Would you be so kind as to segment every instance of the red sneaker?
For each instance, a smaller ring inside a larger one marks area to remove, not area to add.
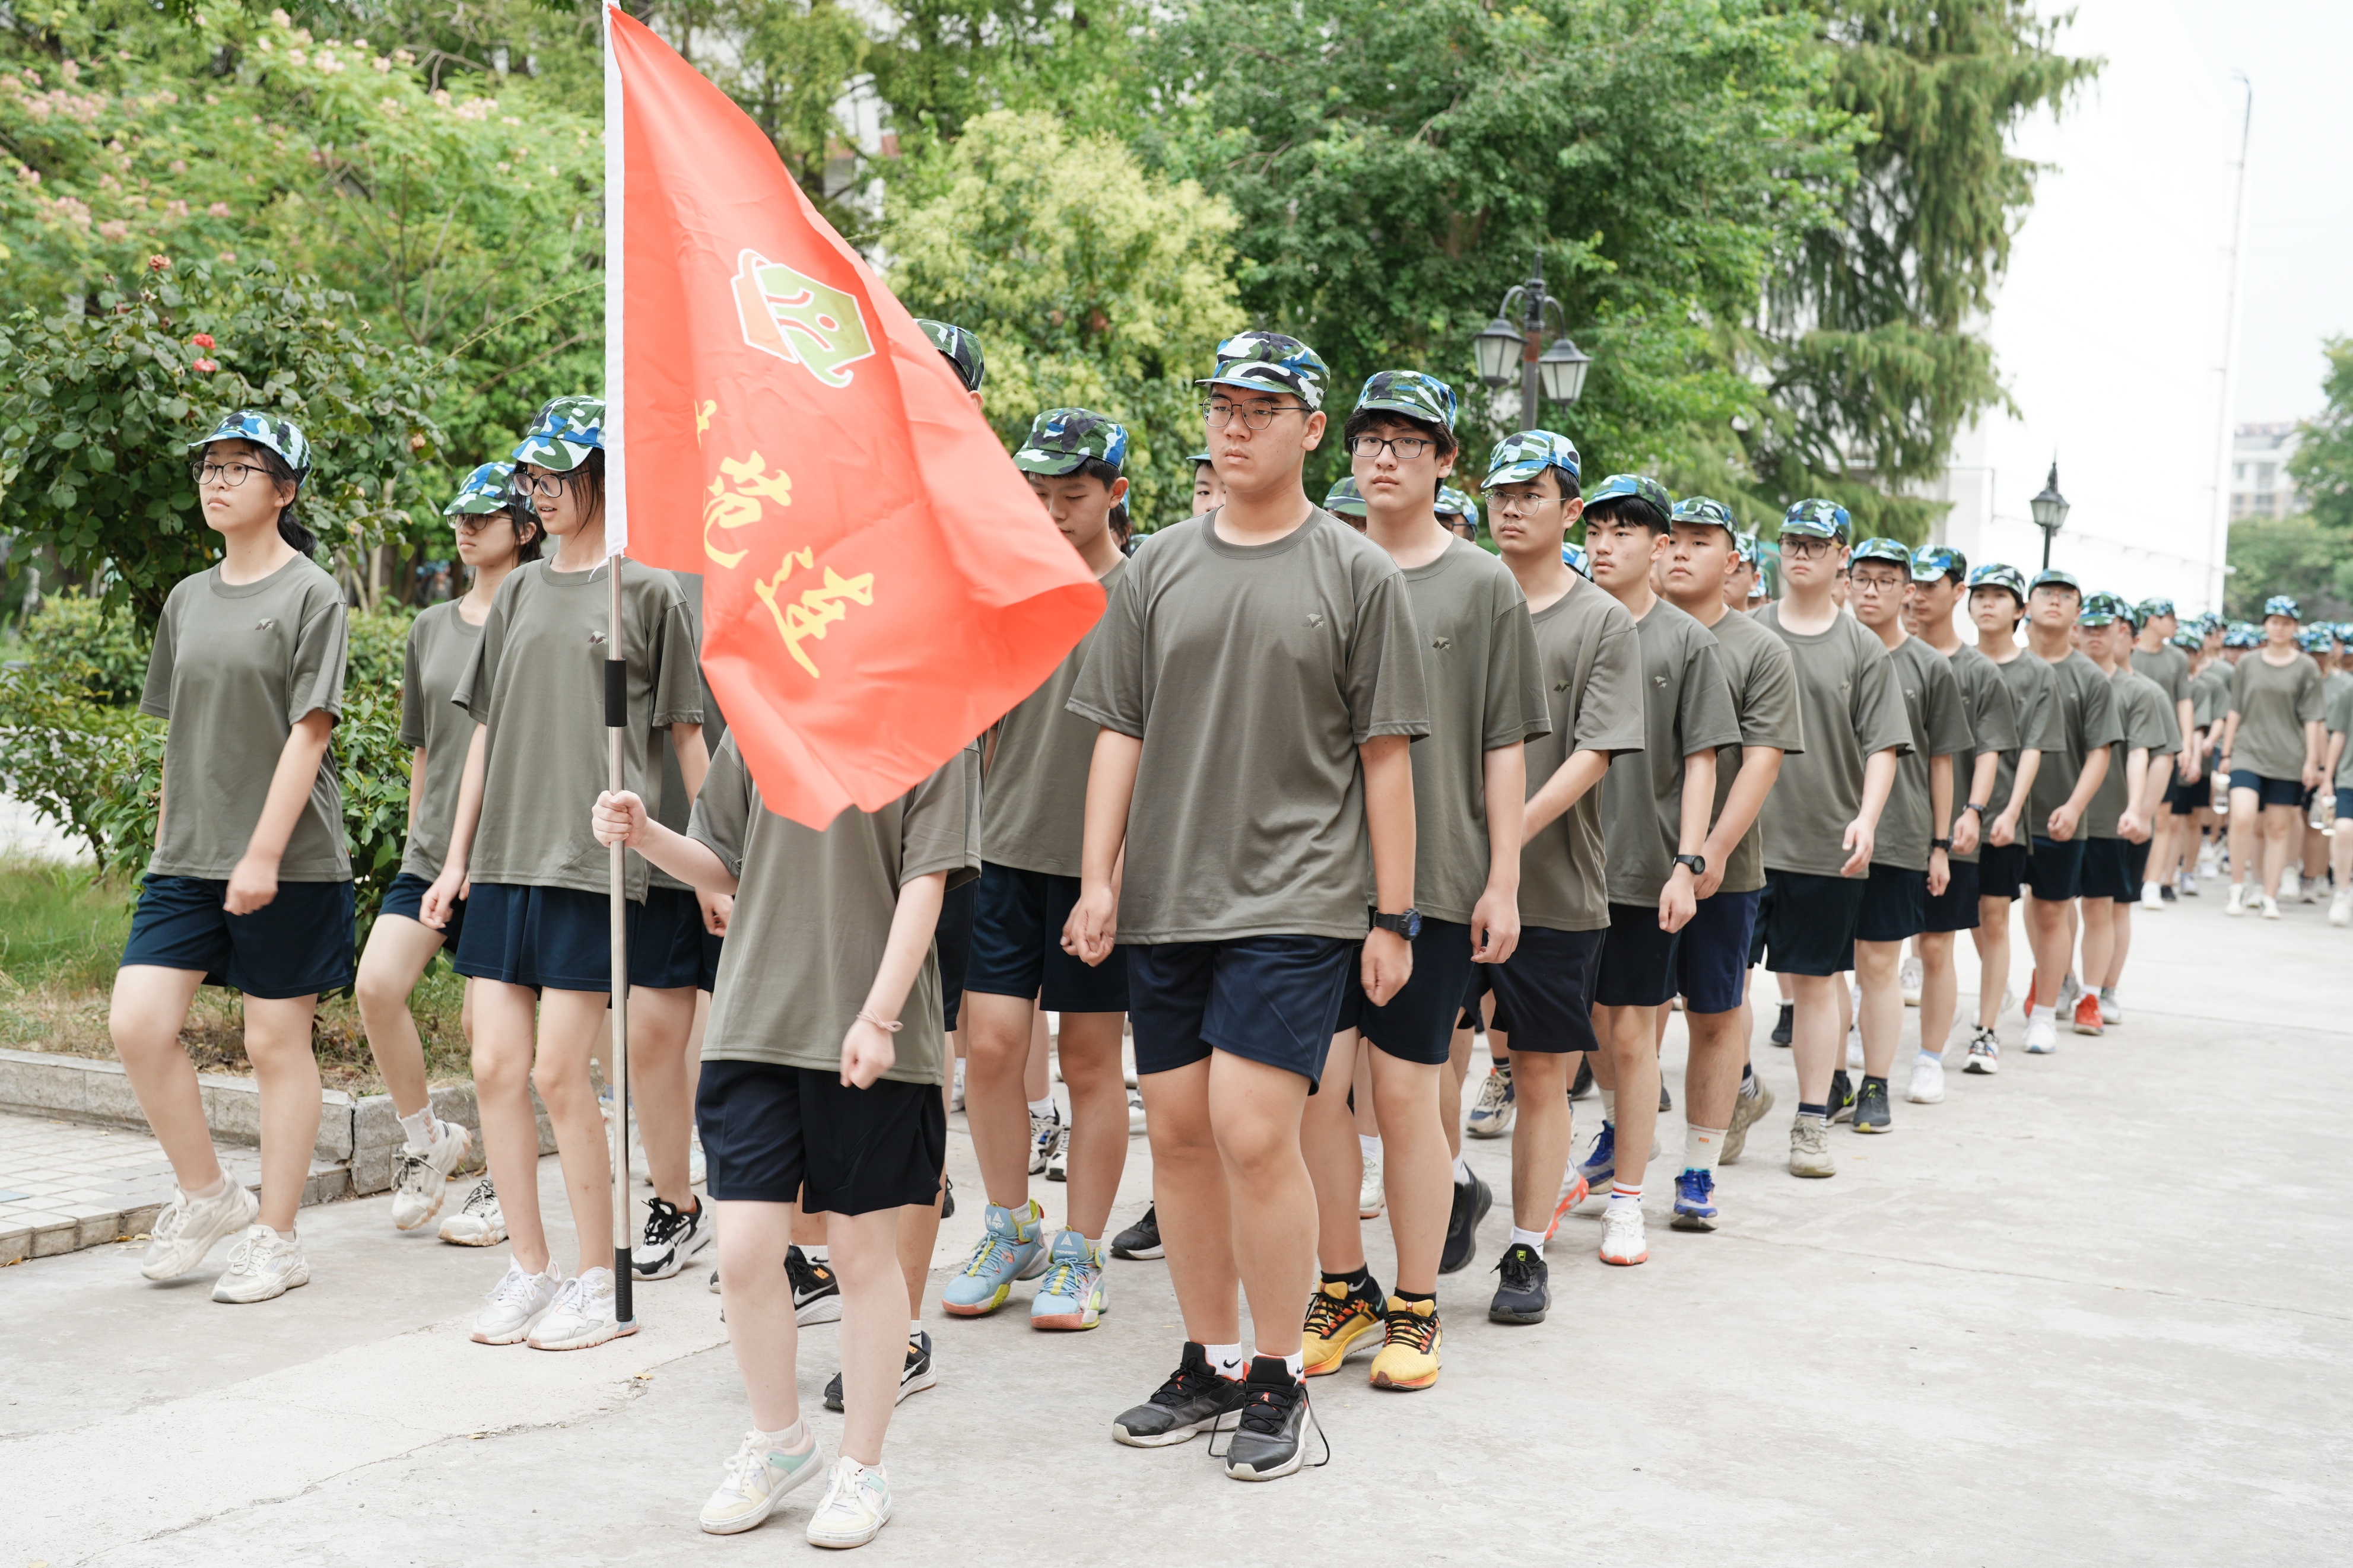
[[[2105,1033],[2105,1025],[2096,992],[2087,990],[2080,996],[2073,1012],[2073,1024],[2075,1032],[2082,1035],[2099,1036]]]

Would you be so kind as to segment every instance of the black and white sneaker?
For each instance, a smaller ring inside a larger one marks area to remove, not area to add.
[[[1223,1459],[1229,1479],[1260,1482],[1290,1475],[1301,1468],[1304,1450],[1303,1436],[1311,1415],[1304,1380],[1293,1378],[1282,1358],[1254,1355],[1241,1388],[1243,1398],[1240,1415]]]
[[[843,1304],[838,1279],[826,1262],[809,1259],[797,1246],[788,1247],[786,1267],[792,1289],[797,1325],[803,1327],[840,1321]]]
[[[1156,1218],[1156,1205],[1148,1205],[1144,1215],[1134,1224],[1116,1235],[1112,1242],[1111,1252],[1113,1257],[1132,1260],[1156,1259],[1166,1256]]]
[[[1779,1005],[1777,1019],[1770,1032],[1769,1037],[1772,1044],[1778,1047],[1792,1047],[1794,1004],[1785,1002]]]
[[[1474,1173],[1471,1184],[1452,1183],[1452,1205],[1440,1265],[1440,1273],[1453,1273],[1468,1266],[1475,1255],[1477,1227],[1492,1208],[1493,1194],[1487,1184]]]
[[[912,1394],[932,1387],[936,1382],[932,1342],[927,1332],[921,1332],[910,1337],[906,1357],[894,1403],[902,1402]],[[843,1377],[838,1371],[824,1390],[823,1404],[828,1410],[839,1413],[844,1410]]]
[[[1835,1069],[1828,1101],[1830,1122],[1852,1121],[1856,1098],[1850,1076],[1844,1068]]]
[[[713,1239],[712,1217],[707,1206],[699,1204],[693,1211],[681,1211],[659,1196],[650,1200],[641,1243],[631,1253],[632,1272],[640,1279],[659,1279],[677,1275],[695,1255],[708,1248]]]
[[[1548,1267],[1545,1259],[1525,1244],[1514,1244],[1508,1248],[1496,1268],[1501,1279],[1490,1307],[1490,1321],[1516,1324],[1542,1323],[1549,1310]]]
[[[1145,1403],[1123,1414],[1112,1424],[1114,1440],[1125,1446],[1152,1448],[1185,1442],[1198,1432],[1211,1432],[1231,1426],[1245,1399],[1244,1384],[1219,1374],[1208,1362],[1204,1348],[1197,1342],[1186,1342],[1178,1367]]]

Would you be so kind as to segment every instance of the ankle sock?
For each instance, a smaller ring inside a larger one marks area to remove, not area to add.
[[[1455,1184],[1462,1186],[1473,1185],[1474,1177],[1464,1157],[1458,1155],[1453,1163],[1453,1180]]]
[[[1351,1294],[1366,1295],[1376,1293],[1376,1285],[1368,1266],[1363,1266],[1351,1273],[1335,1273],[1329,1271],[1319,1271],[1324,1284],[1343,1284]]]
[[[1630,1205],[1639,1208],[1642,1189],[1638,1185],[1630,1185],[1613,1181],[1608,1202],[1609,1207],[1614,1208],[1623,1205]]]
[[[1546,1240],[1544,1232],[1525,1230],[1515,1226],[1511,1230],[1507,1248],[1514,1246],[1525,1246],[1539,1258],[1543,1258]]]
[[[1604,1121],[1614,1125],[1615,1116],[1616,1090],[1604,1088],[1599,1090]]]
[[[1797,1111],[1800,1118],[1810,1117],[1818,1121],[1827,1121],[1829,1110],[1827,1103],[1800,1102]]]
[[[1887,1091],[1888,1082],[1886,1077],[1875,1077],[1865,1073],[1861,1081],[1861,1089],[1866,1089],[1873,1085],[1876,1084],[1883,1094]],[[1861,1090],[1857,1092],[1859,1099]]]
[[[438,1141],[439,1134],[438,1123],[428,1102],[427,1107],[414,1114],[397,1117],[406,1135],[408,1148],[421,1152],[430,1149]]]
[[[799,1452],[812,1440],[807,1429],[805,1421],[797,1419],[789,1427],[771,1432],[762,1432],[761,1436],[771,1448],[785,1452]]]
[[[1399,1289],[1390,1292],[1395,1298],[1409,1306],[1419,1302],[1429,1301],[1434,1303],[1435,1299],[1434,1292],[1427,1293],[1415,1293]]]
[[[918,1318],[911,1318],[909,1328],[909,1337],[912,1342],[923,1333],[922,1321]]]
[[[1029,1110],[1033,1117],[1049,1117],[1056,1114],[1056,1103],[1050,1093],[1045,1099],[1029,1101]]]
[[[1210,1368],[1220,1375],[1235,1381],[1241,1381],[1246,1368],[1247,1358],[1242,1344],[1237,1343],[1210,1345],[1203,1347]]]
[[[2055,1024],[2056,1004],[2049,1005],[2035,1005],[2030,1015],[2031,1018]]]
[[[1303,1352],[1293,1352],[1281,1358],[1283,1362],[1292,1381],[1295,1384],[1303,1381]]]
[[[1704,1128],[1694,1125],[1687,1127],[1683,1166],[1683,1170],[1713,1173],[1715,1169],[1722,1142],[1728,1130]]]
[[[1360,1151],[1365,1157],[1378,1159],[1382,1154],[1383,1149],[1382,1140],[1378,1134],[1371,1135],[1359,1134]]]
[[[1741,1089],[1745,1093],[1755,1081],[1752,1063],[1744,1061],[1741,1077]]]

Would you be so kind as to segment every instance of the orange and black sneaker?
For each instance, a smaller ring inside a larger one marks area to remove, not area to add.
[[[1325,1375],[1338,1371],[1357,1342],[1378,1328],[1382,1321],[1377,1286],[1369,1284],[1364,1289],[1352,1289],[1346,1281],[1327,1279],[1319,1285],[1306,1314],[1303,1332],[1303,1372],[1306,1376]]]
[[[1433,1298],[1409,1302],[1398,1295],[1389,1296],[1383,1317],[1385,1342],[1374,1360],[1369,1377],[1374,1387],[1407,1391],[1427,1389],[1437,1382],[1440,1367],[1441,1328]]]

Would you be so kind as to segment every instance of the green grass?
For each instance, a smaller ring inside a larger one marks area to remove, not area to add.
[[[44,861],[11,858],[0,861],[0,991],[53,987],[73,992],[110,988],[131,922],[129,889],[91,868]]]

